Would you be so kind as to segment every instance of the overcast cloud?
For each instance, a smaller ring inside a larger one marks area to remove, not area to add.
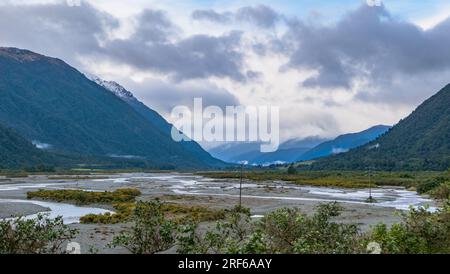
[[[262,28],[273,28],[277,22],[282,19],[282,15],[278,13],[273,9],[265,5],[257,5],[255,6],[250,6],[242,7],[233,12],[228,11],[224,12],[218,12],[214,10],[210,9],[202,10],[195,10],[192,14],[192,18],[196,20],[205,20],[217,23],[232,23],[233,21],[250,23]]]
[[[356,10],[349,13],[334,26],[318,26],[310,25],[298,20],[290,23],[290,29],[286,37],[286,42],[295,45],[295,49],[290,57],[289,66],[296,68],[310,68],[318,70],[318,75],[310,78],[303,82],[304,86],[321,87],[333,87],[350,88],[353,82],[359,80],[368,80],[372,85],[386,87],[399,77],[403,76],[405,81],[410,81],[413,77],[422,76],[431,72],[438,73],[450,69],[450,51],[447,46],[450,41],[450,21],[446,20],[435,27],[425,31],[414,24],[394,19],[384,7],[371,7],[363,5]]]

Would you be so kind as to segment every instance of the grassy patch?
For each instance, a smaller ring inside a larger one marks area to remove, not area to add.
[[[165,214],[168,218],[172,219],[177,223],[183,224],[184,223],[193,222],[197,223],[202,222],[216,221],[225,218],[227,211],[225,210],[213,210],[208,208],[204,206],[190,206],[178,204],[171,204],[167,203],[162,205],[162,209]]]
[[[216,221],[225,218],[226,214],[226,210],[212,210],[202,206],[192,206],[170,203],[164,203],[161,207],[162,212],[164,213],[165,217],[177,224],[183,224],[191,222],[196,222],[194,223],[203,222]],[[82,224],[112,224],[123,223],[129,221],[135,209],[136,203],[118,203],[113,205],[116,213],[114,214],[107,213],[103,214],[89,214],[79,219]]]
[[[80,224],[111,224],[124,223],[128,221],[132,214],[135,207],[135,202],[130,202],[128,203],[117,203],[113,204],[114,210],[115,208],[115,213],[95,214],[89,214],[84,216],[80,218]]]
[[[119,189],[113,192],[91,192],[79,190],[41,190],[33,192],[27,192],[27,199],[35,199],[50,200],[58,202],[74,202],[79,205],[98,204],[108,204],[119,203],[134,202],[136,197],[141,195],[140,191],[136,189]]]
[[[244,179],[258,181],[285,181],[294,183],[300,185],[306,185],[330,187],[357,188],[366,188],[370,186],[370,180],[373,186],[400,186],[408,188],[415,187],[424,182],[439,175],[439,172],[372,172],[371,176],[366,172],[352,172],[348,171],[338,172],[310,171],[299,171],[295,174],[291,174],[281,171],[250,171],[244,173]],[[220,179],[240,179],[240,172],[212,172],[198,174],[208,177]]]

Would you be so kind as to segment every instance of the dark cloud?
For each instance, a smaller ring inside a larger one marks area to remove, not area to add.
[[[161,11],[149,10],[147,9],[137,16],[138,25],[134,35],[130,38],[138,42],[144,43],[149,42],[168,42],[168,38],[175,34],[177,29],[175,25],[171,22],[165,13]]]
[[[177,35],[180,30],[171,21],[163,11],[144,10],[136,18],[136,30],[126,39],[109,40],[108,31],[119,27],[118,21],[110,15],[99,11],[83,1],[80,6],[70,6],[61,4],[19,5],[5,5],[0,7],[0,38],[3,46],[11,46],[28,49],[47,55],[58,57],[76,66],[83,66],[78,62],[80,57],[94,57],[98,60],[111,60],[132,66],[138,69],[159,72],[171,76],[176,80],[181,80],[213,77],[228,78],[238,81],[244,81],[246,76],[242,71],[242,55],[239,51],[241,33],[233,32],[220,36],[198,35],[180,39]]]
[[[0,6],[0,39],[2,46],[12,46],[29,49],[44,54],[55,56],[64,59],[69,62],[76,63],[76,55],[88,53],[99,49],[99,41],[106,39],[106,34],[107,30],[118,26],[117,20],[108,14],[99,11],[84,2],[81,6],[69,6],[65,4],[19,5],[4,5]]]
[[[206,35],[195,35],[172,43],[161,38],[147,37],[148,29],[145,33],[137,32],[129,39],[121,40],[114,40],[109,42],[105,45],[103,50],[106,56],[113,59],[133,66],[139,69],[159,72],[170,75],[176,80],[182,80],[215,77],[223,78],[227,77],[237,81],[245,81],[245,76],[241,71],[243,57],[238,48],[241,37],[241,32],[232,32],[218,37]]]
[[[274,27],[277,22],[283,17],[271,8],[267,6],[263,5],[258,5],[254,6],[243,7],[239,9],[235,12],[226,12],[220,13],[210,9],[206,10],[197,10],[192,13],[192,18],[195,20],[205,20],[217,23],[231,23],[235,21],[242,22],[247,22],[255,25],[261,28],[270,28]]]
[[[450,41],[450,21],[448,20],[429,30],[423,30],[411,23],[401,21],[391,16],[385,7],[371,7],[364,5],[347,15],[333,26],[319,26],[305,23],[299,20],[294,20],[289,23],[290,29],[283,41],[287,48],[291,49],[290,59],[288,66],[295,68],[306,68],[318,70],[318,75],[305,81],[303,85],[311,87],[337,87],[350,88],[355,80],[365,80],[380,87],[387,88],[396,81],[400,80],[408,81],[408,77],[413,77],[433,72],[438,73],[450,69],[450,52],[447,46]]]
[[[181,39],[175,39],[178,29],[162,11],[144,10],[137,18],[137,29],[129,38],[112,40],[105,43],[100,51],[103,56],[119,62],[127,64],[142,70],[152,71],[172,76],[176,81],[214,77],[225,78],[227,77],[237,81],[245,81],[245,76],[241,71],[243,55],[238,50],[241,38],[241,32],[233,32],[220,36],[196,35]]]
[[[279,14],[271,8],[267,6],[263,5],[260,5],[252,7],[244,7],[239,9],[236,13],[236,17],[238,20],[250,22],[260,27],[265,28],[269,28],[274,27],[277,22],[281,19],[281,15]]]
[[[192,13],[192,18],[195,20],[205,20],[214,22],[219,23],[228,23],[232,21],[233,15],[232,13],[228,12],[220,13],[210,9],[206,10],[197,10]]]

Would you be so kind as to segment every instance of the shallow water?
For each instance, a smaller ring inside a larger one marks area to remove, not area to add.
[[[49,218],[55,218],[61,215],[65,224],[79,223],[81,217],[90,214],[103,214],[108,212],[112,213],[112,211],[107,210],[98,208],[86,207],[81,207],[69,204],[58,203],[29,200],[3,199],[0,199],[0,203],[11,203],[16,204],[25,203],[32,204],[44,207],[49,209],[51,211],[44,211],[39,213],[48,214]],[[32,219],[36,218],[38,214],[31,215],[25,216],[25,219]]]
[[[400,210],[407,210],[411,207],[416,208],[434,204],[432,200],[416,193],[402,188],[380,188],[372,189],[372,195],[378,202],[370,204],[366,202],[369,196],[369,189],[350,189],[319,187],[303,186],[299,186],[283,182],[250,183],[246,182],[242,184],[244,198],[299,201],[307,201],[328,202],[335,201],[353,204],[364,204],[381,207],[385,207],[394,208]],[[144,178],[160,181],[163,181],[171,184],[170,188],[175,194],[182,195],[203,195],[229,197],[238,197],[239,183],[234,183],[230,184],[227,180],[219,180],[211,181],[211,179],[204,178],[200,176],[172,175],[166,177],[158,175],[154,177],[149,176]],[[260,194],[250,194],[255,189],[274,189],[280,191],[262,195]],[[430,206],[429,211],[435,211],[436,207]]]

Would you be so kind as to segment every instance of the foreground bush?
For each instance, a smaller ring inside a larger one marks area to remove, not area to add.
[[[177,243],[177,252],[181,254],[238,254],[243,253],[246,239],[247,239],[252,231],[252,227],[250,215],[250,210],[238,207],[237,207],[230,211],[227,220],[217,222],[215,228],[207,231],[203,233],[198,231],[198,223],[193,223],[178,227]]]
[[[301,213],[299,209],[281,209],[268,215],[257,224],[256,231],[252,238],[260,242],[258,249],[253,251],[260,253],[282,253],[313,254],[348,254],[357,252],[359,250],[358,245],[359,230],[357,225],[351,224],[343,224],[334,222],[332,218],[339,217],[343,208],[336,203],[318,205],[317,211],[312,217]]]
[[[134,254],[152,254],[169,249],[173,245],[175,237],[175,226],[173,222],[165,218],[162,208],[162,204],[158,201],[153,201],[151,202],[137,202],[132,218],[134,224],[130,231],[126,231],[115,237],[111,245],[113,247],[119,246],[124,247]]]
[[[416,209],[412,209],[408,212],[402,215],[403,223],[395,224],[389,229],[383,224],[378,225],[370,232],[366,236],[365,243],[373,241],[380,244],[383,253],[390,254],[439,254],[443,253],[450,254],[450,203],[448,200],[442,209],[435,213],[428,212],[426,208]]]
[[[21,218],[7,221],[0,221],[0,254],[52,254],[63,253],[63,245],[74,238],[78,232],[76,229],[70,229],[66,224],[65,226],[61,217],[54,219],[49,219],[44,215],[39,215],[35,220],[25,220]]]
[[[178,239],[178,253],[199,254],[209,253],[218,254],[270,254],[279,253],[286,254],[297,253],[301,254],[354,253],[360,250],[358,241],[359,237],[359,232],[356,225],[341,224],[333,222],[331,218],[339,216],[342,209],[335,203],[318,206],[317,214],[310,216],[303,214],[297,209],[281,209],[269,214],[260,221],[252,222],[248,214],[244,214],[240,212],[233,212],[226,222],[218,222],[216,228],[199,235],[196,225],[184,226]]]
[[[113,246],[123,246],[136,254],[150,254],[164,251],[174,246],[179,254],[354,254],[367,253],[375,251],[387,254],[450,254],[450,201],[446,201],[441,210],[433,213],[425,208],[411,210],[402,214],[403,221],[390,227],[380,224],[362,234],[356,224],[345,224],[337,222],[343,208],[336,203],[325,204],[318,206],[315,215],[305,215],[298,209],[283,208],[271,213],[259,220],[252,220],[249,209],[237,208],[226,212],[226,219],[218,221],[213,228],[204,224],[200,226],[198,222],[179,225],[166,216],[164,206],[159,201],[145,203],[139,202],[133,216],[134,226],[131,231],[122,234],[114,239]]]

